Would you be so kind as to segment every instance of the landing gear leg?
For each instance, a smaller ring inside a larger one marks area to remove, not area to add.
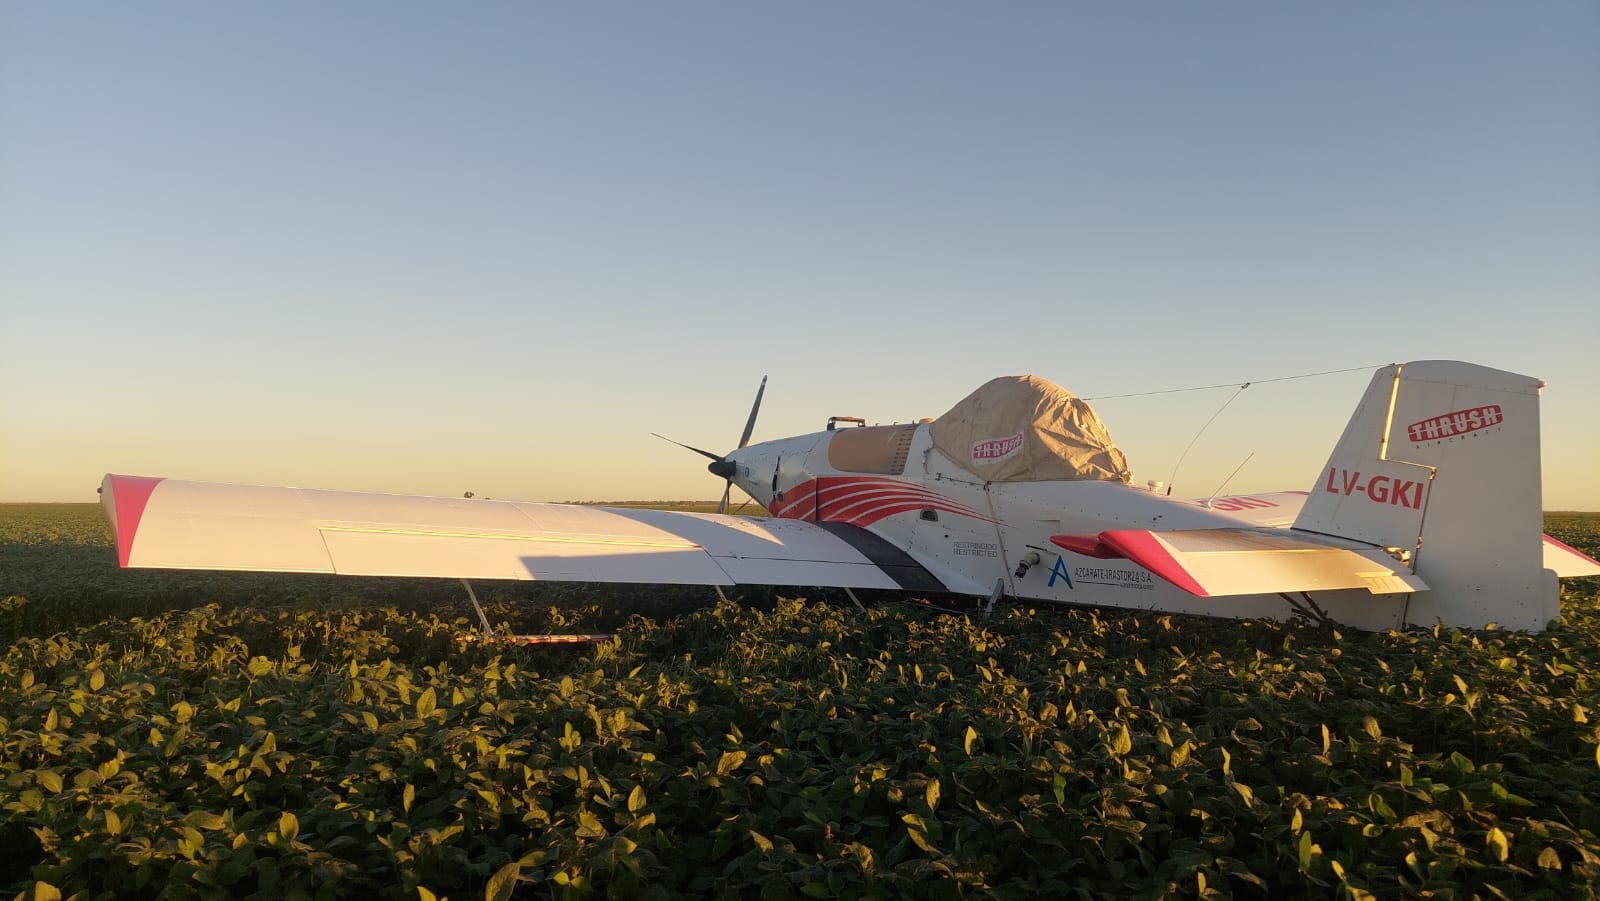
[[[847,595],[861,612],[865,612],[865,609],[850,587],[845,587],[844,590]]]
[[[1005,583],[1005,579],[1001,578],[997,580],[989,598],[987,604],[984,609],[984,615],[986,618],[991,614],[994,607],[1004,593]]]

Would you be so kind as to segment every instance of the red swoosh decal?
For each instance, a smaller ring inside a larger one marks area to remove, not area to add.
[[[893,494],[911,496],[922,496],[918,492],[900,485],[875,481],[854,481],[847,483],[833,483],[818,478],[786,491],[789,501],[781,507],[786,511],[797,510],[801,508],[813,509],[819,506],[826,508],[830,504],[846,503],[851,500],[880,495],[886,496]]]
[[[773,505],[772,514],[779,517],[801,519],[820,519],[866,526],[892,515],[917,510],[932,509],[989,521],[976,511],[920,486],[891,479],[860,477],[820,477],[798,485],[785,492],[789,500]]]

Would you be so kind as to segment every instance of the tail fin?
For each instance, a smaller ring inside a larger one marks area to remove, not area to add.
[[[1408,623],[1480,626],[1493,621],[1506,628],[1539,630],[1559,614],[1559,591],[1554,574],[1543,566],[1539,403],[1541,380],[1456,361],[1424,361],[1388,366],[1377,372],[1293,527],[1411,552],[1412,570],[1431,587],[1412,599],[1405,617]]]

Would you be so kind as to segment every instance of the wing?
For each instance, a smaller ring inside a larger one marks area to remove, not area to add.
[[[1559,578],[1567,578],[1589,576],[1600,576],[1600,562],[1548,535],[1543,535],[1543,566],[1556,572]]]
[[[662,511],[453,498],[419,497],[106,475],[101,490],[102,504],[115,535],[120,563],[123,567],[327,573],[349,575],[727,585],[739,584],[792,585],[944,591],[942,584],[902,551],[867,530],[835,524]]]
[[[1196,596],[1211,597],[1362,588],[1378,595],[1426,590],[1426,584],[1386,550],[1369,545],[1283,529],[1251,529],[1245,528],[1172,531],[1114,530],[1092,535],[1053,535],[1051,542],[1072,552],[1088,556],[1128,559]]]

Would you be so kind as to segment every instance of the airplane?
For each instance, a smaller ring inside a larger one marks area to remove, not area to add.
[[[708,471],[726,481],[718,514],[463,498],[423,497],[106,475],[99,491],[122,567],[518,580],[825,587],[898,590],[909,593],[1014,600],[1236,618],[1304,616],[1372,631],[1435,625],[1539,631],[1559,616],[1559,578],[1600,575],[1600,563],[1542,533],[1539,380],[1460,361],[1418,361],[1379,368],[1325,464],[1302,490],[1186,500],[1134,483],[1125,458],[1086,401],[1039,377],[992,379],[936,419],[873,427],[854,417],[832,417],[823,431],[751,444],[766,381],[764,377],[737,447],[723,455],[682,444],[709,459]],[[725,513],[734,485],[768,510],[765,519]]]

